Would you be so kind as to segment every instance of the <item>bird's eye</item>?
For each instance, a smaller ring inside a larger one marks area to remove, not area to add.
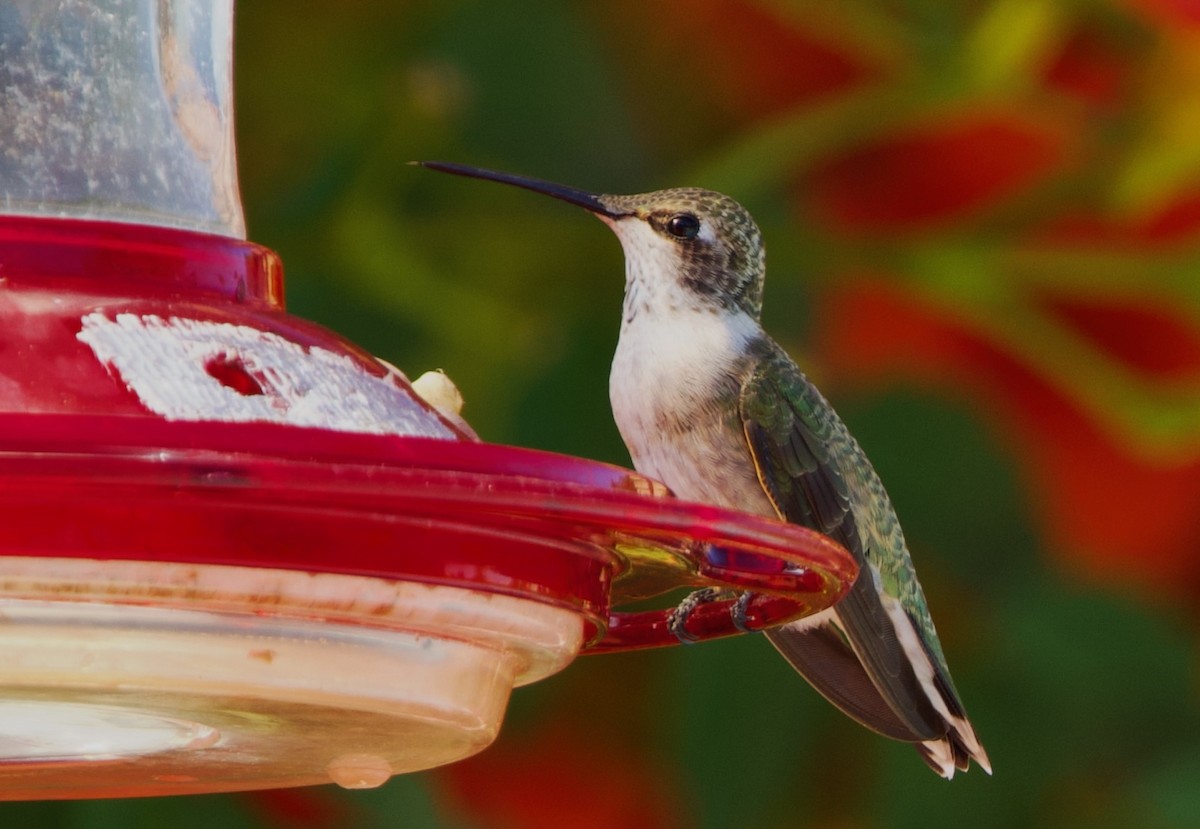
[[[696,237],[701,227],[699,219],[691,213],[680,213],[673,216],[666,222],[665,227],[668,233],[677,239],[692,239]]]

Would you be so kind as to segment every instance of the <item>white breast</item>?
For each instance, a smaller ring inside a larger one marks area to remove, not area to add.
[[[634,417],[639,410],[652,409],[683,412],[703,406],[733,369],[755,324],[744,315],[718,314],[707,310],[675,309],[668,313],[642,314],[623,323],[610,377],[610,398],[618,420]]]
[[[744,314],[676,309],[668,314],[639,314],[624,323],[610,376],[610,399],[616,423],[637,470],[666,484],[681,498],[726,506],[764,514],[774,514],[762,491],[735,415],[736,397],[730,381],[749,340],[761,332],[756,322]]]

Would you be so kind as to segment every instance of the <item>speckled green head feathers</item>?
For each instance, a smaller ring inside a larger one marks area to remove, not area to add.
[[[621,234],[618,223],[631,220],[643,222],[677,250],[678,266],[673,269],[684,287],[717,306],[744,311],[756,320],[761,314],[765,268],[765,253],[760,231],[749,213],[733,199],[720,193],[698,188],[675,188],[636,195],[601,195],[596,198],[611,211],[606,219]]]

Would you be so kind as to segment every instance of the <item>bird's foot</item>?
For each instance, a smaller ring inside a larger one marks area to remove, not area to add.
[[[671,613],[668,620],[668,627],[671,632],[681,643],[688,644],[694,643],[701,638],[688,631],[686,626],[689,619],[698,607],[728,596],[728,591],[710,587],[694,591],[684,598]],[[742,633],[758,633],[758,628],[752,626],[749,616],[749,607],[756,594],[750,591],[744,591],[739,594],[729,609],[731,621],[734,627]]]
[[[686,630],[686,625],[688,620],[698,607],[711,602],[719,598],[720,593],[718,589],[709,587],[696,590],[686,596],[670,614],[668,620],[668,629],[682,644],[692,644],[700,639]]]

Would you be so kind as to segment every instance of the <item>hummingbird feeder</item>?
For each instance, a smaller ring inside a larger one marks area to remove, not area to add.
[[[0,736],[0,799],[53,799],[213,792],[327,783],[370,788],[397,774],[452,762],[484,748],[498,732],[510,691],[564,668],[578,653],[671,644],[667,609],[622,613],[619,606],[690,586],[752,592],[749,623],[763,627],[823,609],[836,601],[856,575],[851,558],[832,542],[801,528],[673,499],[661,486],[632,472],[585,460],[480,442],[459,421],[428,404],[401,373],[328,330],[285,314],[282,265],[275,253],[245,240],[236,176],[231,99],[232,0],[49,0],[0,11],[0,140]],[[695,638],[734,633],[727,602],[713,602],[688,619]]]

